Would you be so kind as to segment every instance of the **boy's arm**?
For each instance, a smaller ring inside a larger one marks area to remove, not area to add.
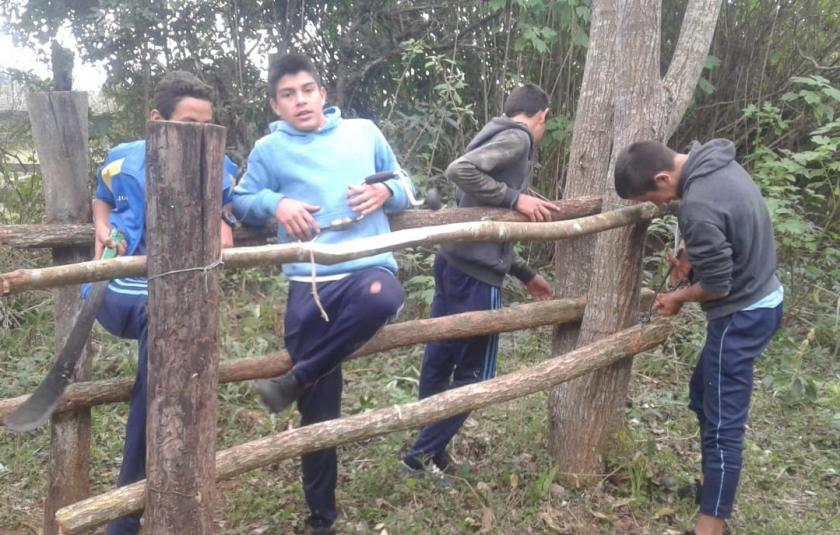
[[[538,273],[531,268],[523,258],[514,251],[513,256],[513,261],[509,273],[517,278],[523,283],[534,300],[539,301],[547,300],[553,298],[553,290],[549,283]]]
[[[382,133],[375,125],[372,125],[375,142],[375,168],[376,172],[387,171],[395,171],[405,179],[396,178],[388,180],[383,183],[392,195],[384,201],[383,207],[387,213],[393,213],[401,211],[409,207],[409,197],[405,188],[410,186],[412,195],[414,195],[416,191],[409,175],[402,169],[397,161],[392,149]]]
[[[95,198],[93,204],[93,219],[95,230],[95,254],[94,258],[99,259],[105,247],[117,247],[110,238],[111,228],[110,215],[116,206],[116,202],[111,188],[112,182],[112,167],[106,163],[99,170],[97,174],[97,187],[95,193]],[[124,242],[120,244],[118,254],[124,254],[126,246]],[[115,176],[119,174],[117,170]]]
[[[284,196],[279,192],[273,178],[269,172],[265,158],[261,153],[259,144],[250,153],[245,174],[233,190],[232,201],[233,211],[237,218],[247,224],[257,226],[265,224],[270,218],[274,217],[277,207]]]
[[[486,205],[504,207],[514,209],[519,192],[494,179],[489,173],[496,169],[519,159],[530,151],[530,143],[526,133],[517,129],[510,129],[499,133],[485,144],[468,152],[451,163],[445,171],[445,176],[454,183],[464,192]]]
[[[521,281],[522,283],[527,285],[534,277],[537,273],[532,269],[524,259],[515,252],[513,252],[513,258],[509,273]]]
[[[238,171],[238,167],[225,155],[224,162],[222,180],[222,211],[232,212],[232,191],[235,181],[235,177]],[[221,221],[220,226],[220,240],[222,249],[234,247],[233,230],[225,221]]]

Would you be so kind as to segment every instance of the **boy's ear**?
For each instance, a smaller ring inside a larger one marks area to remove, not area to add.
[[[653,179],[656,186],[657,190],[670,186],[672,177],[670,172],[665,171],[661,171],[655,175]]]
[[[164,120],[161,114],[157,109],[153,109],[150,113],[149,120],[156,121]]]

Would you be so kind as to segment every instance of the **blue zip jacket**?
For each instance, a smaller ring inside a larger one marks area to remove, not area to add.
[[[235,215],[248,225],[263,225],[274,216],[279,203],[285,197],[319,206],[319,210],[312,214],[320,227],[327,227],[334,219],[359,216],[350,207],[346,196],[349,185],[359,185],[369,175],[382,171],[396,171],[406,176],[398,164],[391,148],[378,128],[371,121],[362,119],[342,119],[339,108],[331,107],[324,110],[328,122],[317,132],[301,132],[282,120],[272,123],[269,134],[258,140],[249,157],[247,171],[234,190],[233,205]],[[409,201],[402,180],[392,179],[384,183],[393,194],[382,208],[343,230],[326,229],[315,239],[321,243],[339,243],[391,232],[386,214],[400,211],[408,207]],[[396,274],[397,266],[392,253],[387,252],[328,266],[316,264],[317,277],[344,274],[372,267],[383,267]],[[312,266],[308,263],[283,264],[283,272],[290,277],[311,277]],[[282,225],[278,225],[278,238],[281,243],[295,241],[286,232]]]
[[[122,229],[126,239],[126,256],[142,255],[146,254],[145,235],[145,160],[146,154],[145,139],[119,144],[111,150],[97,173],[98,182],[95,195],[96,199],[103,201],[114,207],[109,216],[112,228]],[[222,205],[231,203],[232,189],[238,167],[225,155],[222,179]],[[116,291],[118,286],[127,286],[131,283],[132,293],[140,292],[145,294],[146,279],[115,279],[110,286]],[[83,294],[87,295],[89,285],[84,285]]]

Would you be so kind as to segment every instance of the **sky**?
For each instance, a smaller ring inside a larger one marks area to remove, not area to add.
[[[11,36],[0,31],[0,68],[13,68],[33,73],[42,78],[51,78],[51,71],[48,60],[39,61],[36,51],[30,48],[15,46]],[[81,62],[77,52],[75,60],[73,74],[74,74],[73,89],[81,91],[99,91],[105,80],[105,72],[101,66]],[[75,51],[75,44],[72,34],[68,31],[60,31],[58,36],[61,44]]]

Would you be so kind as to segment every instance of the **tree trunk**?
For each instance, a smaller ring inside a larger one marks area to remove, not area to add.
[[[630,203],[618,199],[611,182],[617,152],[632,142],[647,139],[665,141],[684,113],[700,74],[719,10],[719,1],[691,0],[677,49],[664,84],[660,79],[660,0],[617,0],[616,20],[614,97],[612,103],[614,128],[609,170],[605,177],[604,210],[620,208]],[[575,474],[593,474],[601,471],[600,454],[607,440],[621,421],[632,368],[632,359],[628,359],[558,388],[552,397],[552,438],[558,441],[552,448],[558,459],[560,472]],[[577,343],[580,347],[636,321],[642,245],[647,224],[606,231],[597,237],[591,271],[593,275],[587,293],[587,305]]]
[[[315,424],[255,440],[218,453],[216,459],[218,477],[223,480],[284,459],[297,457],[305,453],[418,427],[462,413],[526,396],[662,344],[672,328],[667,322],[659,321],[642,330],[634,327],[569,353],[548,360],[535,366],[486,381],[461,387],[415,402]],[[78,503],[59,511],[57,515],[63,533],[72,534],[101,525],[111,518],[142,510],[144,486],[142,481]]]
[[[604,179],[608,175],[610,149],[612,141],[612,114],[615,29],[616,25],[615,0],[593,0],[590,40],[575,120],[569,165],[563,195],[564,199],[604,194]],[[555,249],[556,296],[563,299],[589,289],[593,249],[595,245],[595,236],[586,236],[557,242]],[[569,390],[565,384],[549,392],[549,444],[552,454],[560,465],[571,465],[564,457],[574,450],[578,437],[564,433],[563,428],[569,415],[564,414],[564,407],[574,406],[574,401],[564,396]],[[580,324],[568,324],[555,327],[552,348],[555,354],[570,351],[576,346]],[[580,377],[571,383],[586,380]]]
[[[212,267],[220,258],[220,229],[221,183],[225,141],[225,128],[214,125],[152,121],[147,124],[147,194],[146,198],[149,287],[148,308],[149,321],[147,410],[147,511],[144,531],[153,534],[214,534],[215,456],[219,344],[219,270]]]
[[[29,100],[30,118],[44,181],[47,220],[52,224],[89,223],[91,219],[90,190],[88,178],[88,151],[87,94],[83,92],[52,92],[32,94]],[[56,509],[89,496],[90,412],[88,408],[55,416],[52,420],[49,462],[48,489],[44,507],[43,530],[45,535],[57,534],[57,525],[54,518]],[[80,301],[79,288],[65,287],[55,291],[55,350],[59,351],[71,329]],[[89,246],[53,247],[53,263],[57,265],[78,263],[90,259],[91,250]],[[73,380],[82,381],[90,378],[90,362],[83,354]],[[83,350],[86,354],[90,350],[86,345]]]

